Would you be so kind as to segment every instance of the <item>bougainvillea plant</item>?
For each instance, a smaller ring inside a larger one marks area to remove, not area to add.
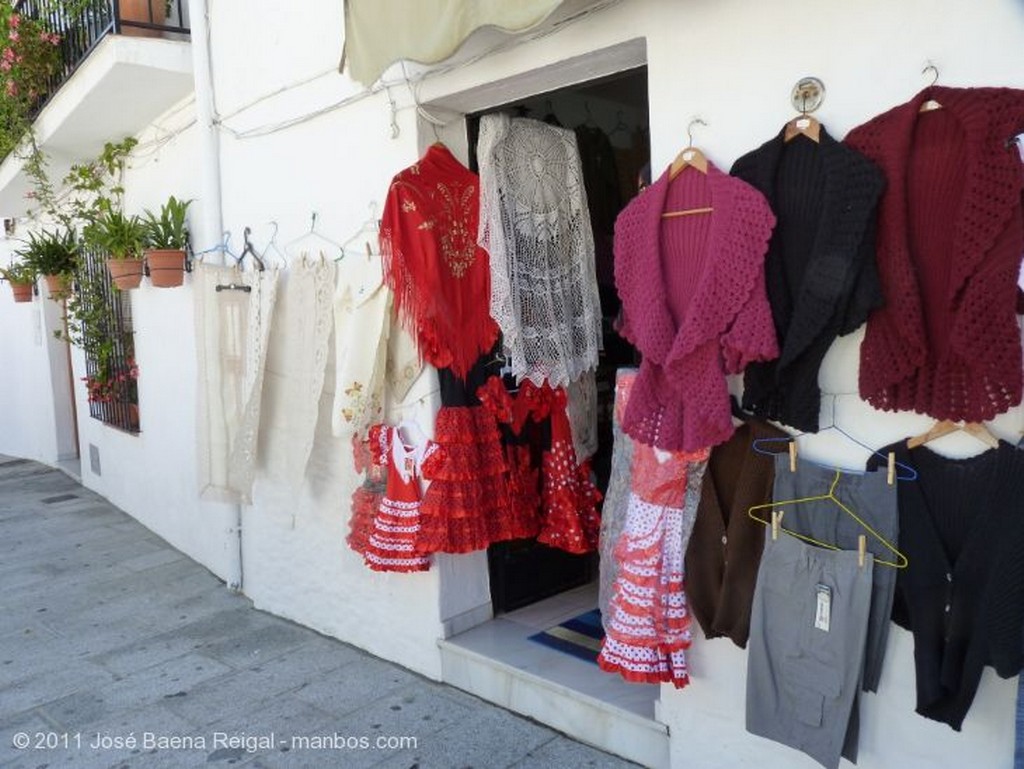
[[[16,11],[8,1],[4,0],[0,2],[0,158],[4,157],[19,146],[29,129],[34,112],[47,95],[53,78],[61,67],[60,36],[48,28],[45,23]]]

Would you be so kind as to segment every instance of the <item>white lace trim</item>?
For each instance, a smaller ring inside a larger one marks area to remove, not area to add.
[[[601,317],[594,259],[594,246],[575,133],[534,120],[487,114],[481,119],[478,152],[481,185],[479,243],[490,255],[491,283],[490,312],[502,331],[504,348],[518,382],[528,378],[538,385],[566,386],[597,365],[601,339]]]
[[[199,378],[198,479],[202,498],[215,501],[250,503],[254,477],[267,346],[276,300],[279,271],[241,272],[237,268],[198,264],[194,274],[194,289],[197,331],[197,365]],[[217,284],[249,285],[252,291],[215,291]]]

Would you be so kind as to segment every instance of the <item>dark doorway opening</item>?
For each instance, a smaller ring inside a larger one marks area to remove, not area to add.
[[[605,492],[609,479],[612,443],[612,414],[616,370],[637,363],[636,351],[616,334],[613,325],[621,307],[614,285],[613,258],[613,228],[616,215],[640,190],[641,179],[650,179],[650,157],[647,67],[639,68],[537,95],[467,116],[470,169],[478,170],[476,150],[481,115],[497,112],[546,121],[575,131],[579,147],[595,245],[596,270],[602,305],[604,347],[597,372],[599,449],[591,460],[600,491]],[[491,597],[495,615],[511,611],[596,580],[598,570],[597,553],[578,556],[545,546],[533,540],[517,540],[493,544],[488,550]]]

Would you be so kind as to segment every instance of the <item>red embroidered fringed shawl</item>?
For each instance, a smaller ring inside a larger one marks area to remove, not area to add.
[[[437,368],[449,367],[463,379],[476,359],[493,346],[499,329],[489,315],[490,273],[487,252],[477,245],[479,210],[479,178],[455,159],[444,145],[434,143],[420,161],[399,173],[391,183],[382,219],[380,239],[386,281],[395,294],[394,310],[415,339],[422,359]]]

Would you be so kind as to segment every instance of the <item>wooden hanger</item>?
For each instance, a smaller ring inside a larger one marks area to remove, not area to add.
[[[692,146],[692,129],[694,125],[707,125],[701,118],[694,118],[687,127],[688,145],[675,158],[670,168],[669,175],[670,180],[675,178],[686,168],[692,168],[703,174],[707,174],[708,162],[701,150]],[[713,207],[706,206],[661,213],[662,218],[672,218],[709,213],[713,212]]]
[[[784,141],[788,142],[797,136],[802,135],[817,143],[820,143],[820,135],[821,125],[819,121],[813,117],[807,114],[802,114],[786,124],[784,136]]]
[[[688,144],[675,158],[670,168],[670,179],[673,179],[687,167],[691,167],[705,174],[707,173],[707,159],[701,151],[693,146],[692,130],[694,125],[708,125],[700,118],[696,118],[687,126]]]
[[[924,113],[942,109],[942,105],[934,99],[930,99],[923,102],[919,108],[919,113]],[[928,62],[926,66],[922,71],[922,75],[930,71],[934,72],[932,81],[929,86],[933,86],[937,83],[939,75],[938,69],[932,62]]]
[[[960,430],[974,437],[992,448],[997,448],[1000,440],[990,432],[984,424],[975,422],[969,423],[958,423],[951,420],[943,420],[936,423],[926,432],[908,439],[907,447],[911,449],[918,447],[933,440]]]
[[[858,563],[863,566],[866,548],[866,536],[870,536],[892,554],[893,560],[875,559],[874,564],[900,568],[905,568],[909,562],[906,556],[862,519],[855,512],[836,497],[834,492],[843,474],[841,470],[836,470],[827,493],[788,500],[775,501],[751,506],[748,510],[748,516],[756,521],[772,528],[772,538],[777,539],[779,530],[813,545],[836,551],[845,549],[833,543],[824,542],[781,526],[785,510],[778,509],[818,501],[831,501],[845,513],[851,517],[865,530],[866,534],[858,536]],[[772,510],[770,520],[765,519],[756,514],[759,510]]]

